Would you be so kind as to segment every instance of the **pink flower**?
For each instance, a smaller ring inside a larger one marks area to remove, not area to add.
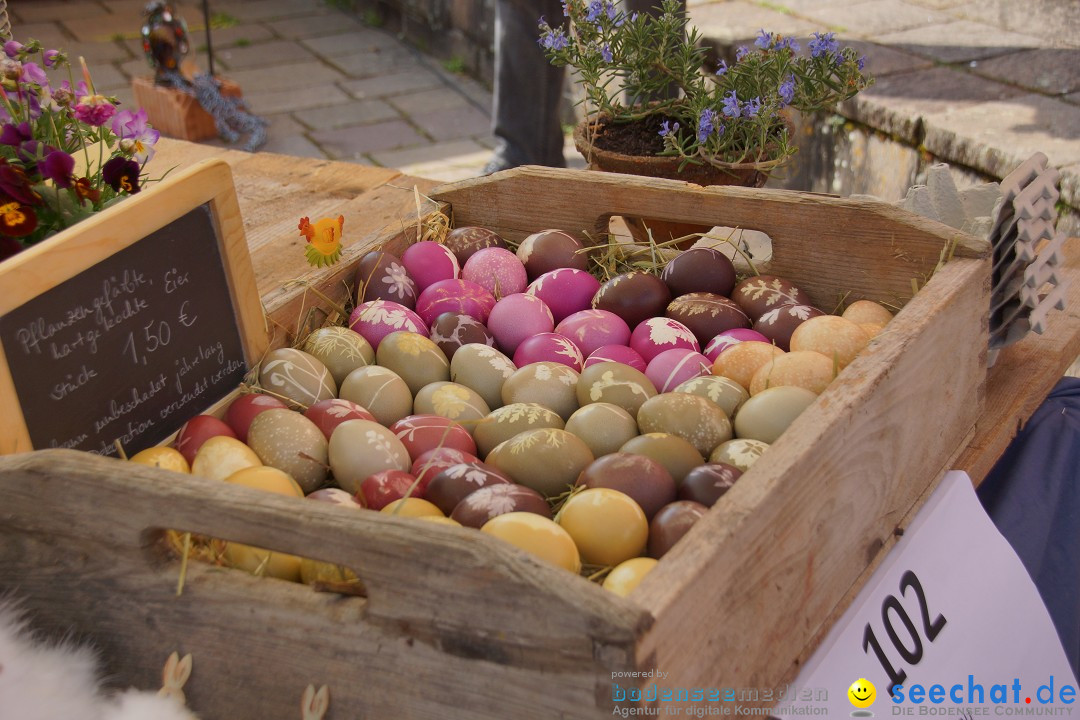
[[[154,155],[154,146],[160,137],[160,133],[148,125],[146,109],[139,109],[136,113],[126,109],[118,112],[112,121],[111,129],[119,137],[121,148],[133,155],[141,162],[148,160]]]
[[[102,95],[87,95],[81,96],[73,111],[76,119],[91,126],[100,127],[116,114],[116,107]]]

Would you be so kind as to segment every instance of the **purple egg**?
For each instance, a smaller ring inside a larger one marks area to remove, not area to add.
[[[709,341],[703,353],[713,362],[722,351],[742,342],[751,341],[771,342],[765,336],[758,332],[749,328],[735,328],[720,333]]]
[[[464,345],[472,343],[479,343],[494,347],[495,341],[489,330],[481,323],[473,317],[460,313],[448,312],[438,316],[430,329],[430,338],[444,353],[448,359],[452,359],[457,350]]]
[[[601,363],[613,362],[627,365],[643,373],[647,367],[645,360],[634,350],[627,346],[611,344],[601,347],[590,354],[584,364],[585,368]]]
[[[530,279],[536,279],[543,274],[558,268],[576,268],[582,270],[587,269],[587,256],[579,251],[583,248],[582,243],[564,230],[544,230],[528,236],[520,244],[517,251],[517,256],[525,266]]]
[[[380,299],[396,302],[411,309],[415,306],[416,298],[419,292],[413,280],[399,258],[384,250],[376,250],[365,254],[358,264],[356,276],[357,303]]]
[[[410,245],[401,256],[403,264],[421,292],[428,287],[440,281],[459,278],[460,270],[456,255],[443,245],[432,241],[422,241]]]
[[[499,348],[508,355],[513,355],[520,344],[529,337],[545,333],[550,334],[555,326],[551,312],[543,301],[532,295],[519,293],[505,297],[498,301],[490,313],[487,325]]]
[[[461,279],[480,285],[497,298],[500,298],[523,292],[527,284],[527,277],[525,267],[515,254],[503,248],[493,247],[477,251],[467,261],[461,271]]]
[[[485,324],[495,303],[495,298],[484,288],[471,282],[459,279],[448,279],[436,282],[421,292],[416,305],[416,312],[425,323],[433,323],[441,313],[454,312],[468,315]]]
[[[372,347],[376,349],[383,338],[391,333],[399,331],[411,331],[427,336],[429,331],[423,319],[415,312],[395,302],[383,300],[373,300],[357,306],[352,312],[349,319],[349,327],[367,340]]]
[[[547,272],[540,276],[528,286],[527,294],[538,296],[548,305],[556,323],[575,313],[590,307],[592,299],[600,287],[600,282],[588,272],[573,268],[561,268]]]
[[[548,361],[559,363],[569,366],[577,372],[581,372],[583,363],[581,354],[577,347],[569,340],[561,335],[549,332],[536,335],[528,338],[519,344],[513,356],[513,362],[519,369],[531,363]]]
[[[693,333],[684,324],[669,318],[657,317],[643,321],[634,328],[629,344],[647,363],[663,352],[678,348],[689,349],[696,352],[701,349]]]
[[[625,345],[629,342],[631,334],[629,327],[623,319],[613,313],[603,310],[582,310],[571,315],[560,322],[556,328],[556,332],[570,339],[581,351],[583,356],[587,357],[600,348],[607,345]]]
[[[697,377],[711,374],[712,364],[706,356],[691,349],[679,348],[662,352],[653,358],[648,365],[645,373],[660,393],[670,392],[683,382]]]

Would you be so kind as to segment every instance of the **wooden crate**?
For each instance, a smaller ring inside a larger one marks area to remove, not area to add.
[[[625,599],[473,531],[308,503],[66,451],[43,451],[0,459],[0,591],[16,586],[42,623],[93,637],[122,685],[156,686],[163,656],[174,649],[194,654],[195,669],[186,691],[190,706],[208,717],[296,718],[296,702],[307,683],[330,686],[330,718],[577,718],[611,716],[615,674],[660,669],[671,687],[769,688],[790,681],[970,435],[979,414],[985,373],[989,272],[987,248],[977,240],[886,205],[780,191],[713,188],[606,174],[526,168],[443,187],[435,197],[450,204],[457,225],[481,224],[515,239],[548,226],[591,232],[613,214],[760,229],[774,239],[773,273],[785,275],[809,292],[814,302],[830,309],[840,297],[901,301],[929,276],[947,246],[953,255],[860,356]],[[346,565],[356,570],[368,588],[367,599],[316,593],[305,587],[192,563],[181,597],[174,595],[179,562],[162,554],[156,541],[164,527],[192,531]]]
[[[194,97],[174,88],[157,86],[152,77],[141,76],[133,79],[132,84],[135,105],[146,110],[150,124],[165,136],[196,142],[217,137],[218,133],[214,119],[198,102]],[[241,87],[229,79],[218,78],[221,83],[221,95],[228,97],[242,97]]]

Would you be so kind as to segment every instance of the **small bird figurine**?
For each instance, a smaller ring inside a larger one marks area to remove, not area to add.
[[[298,227],[301,235],[307,238],[308,242],[305,252],[307,260],[312,266],[319,267],[334,265],[340,258],[342,249],[341,242],[344,217],[340,215],[336,218],[323,218],[312,225],[307,217],[301,218]]]

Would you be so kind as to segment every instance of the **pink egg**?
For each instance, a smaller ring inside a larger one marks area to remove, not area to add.
[[[678,348],[689,349],[696,352],[700,350],[698,342],[692,332],[684,325],[678,321],[662,317],[655,317],[642,322],[635,327],[630,339],[630,347],[639,353],[645,361],[649,362],[662,352]]]
[[[645,372],[646,376],[652,381],[658,391],[662,393],[672,391],[681,383],[699,376],[710,375],[712,364],[705,355],[688,348],[679,348],[663,351],[650,361]]]
[[[551,310],[556,324],[572,314],[590,307],[592,299],[600,287],[600,282],[588,272],[573,268],[561,268],[544,273],[529,285],[527,293],[538,297],[544,301]]]
[[[420,414],[408,416],[392,424],[389,428],[403,444],[414,461],[426,452],[440,447],[457,449],[463,452],[475,455],[477,446],[468,431],[459,423],[440,416]]]
[[[713,362],[721,352],[737,344],[747,341],[759,341],[769,343],[770,341],[762,334],[749,328],[735,328],[720,333],[709,341],[703,353]]]
[[[567,317],[557,325],[556,332],[570,339],[579,349],[586,358],[598,349],[607,345],[627,345],[631,336],[630,328],[623,319],[613,313],[603,310],[582,310]]]
[[[420,479],[424,488],[439,473],[452,465],[470,462],[481,462],[474,454],[455,448],[442,446],[423,452],[415,459],[411,467],[410,472],[413,476]]]
[[[363,336],[375,350],[383,338],[393,332],[402,331],[416,332],[426,336],[429,332],[426,324],[417,313],[395,302],[383,300],[374,300],[358,305],[351,314],[349,320],[349,328]]]
[[[613,362],[624,364],[644,373],[648,365],[639,353],[626,345],[605,345],[599,348],[589,355],[583,366],[587,368],[598,363]]]
[[[461,279],[480,285],[497,298],[501,298],[524,291],[527,284],[527,277],[525,267],[515,254],[503,248],[493,247],[480,250],[473,254],[464,265],[461,272]]]
[[[257,415],[266,410],[273,409],[285,409],[289,407],[283,402],[274,396],[258,393],[250,393],[236,398],[229,406],[225,413],[224,420],[236,434],[236,438],[246,443],[249,427]]]
[[[568,366],[578,372],[582,370],[582,358],[581,353],[571,341],[561,335],[549,332],[536,335],[528,338],[519,344],[513,356],[513,362],[519,369],[531,363],[548,361],[560,363]]]
[[[494,337],[499,348],[508,355],[512,355],[523,341],[530,337],[544,333],[551,333],[554,327],[553,315],[545,303],[535,296],[519,293],[505,297],[497,302],[488,319],[487,327]]]
[[[486,323],[489,315],[496,302],[494,296],[481,286],[465,280],[457,279],[449,279],[436,282],[424,289],[417,300],[416,310],[421,319],[426,323],[433,323],[443,312],[455,312],[471,316],[482,323]]]
[[[315,403],[306,409],[303,414],[313,422],[323,433],[328,441],[337,426],[348,420],[361,419],[372,421],[376,421],[375,417],[367,410],[358,404],[345,399],[335,398],[328,398]]]
[[[422,241],[409,246],[401,256],[401,260],[410,276],[415,282],[420,292],[433,284],[442,280],[455,279],[460,276],[460,270],[456,255],[443,245],[432,241]]]

